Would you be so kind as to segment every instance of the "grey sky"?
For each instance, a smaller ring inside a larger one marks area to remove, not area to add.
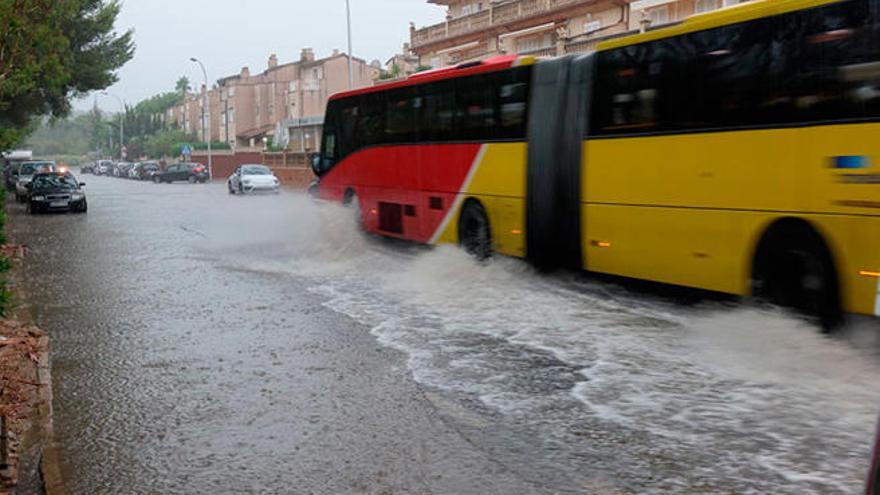
[[[161,92],[172,90],[177,79],[184,74],[195,84],[203,81],[201,70],[188,59],[194,56],[204,61],[211,83],[221,77],[238,73],[243,66],[249,66],[252,73],[264,70],[270,53],[277,53],[280,63],[296,60],[302,47],[313,47],[318,57],[329,55],[333,49],[346,50],[345,0],[125,0],[116,27],[120,30],[135,28],[136,56],[119,73],[120,81],[108,90],[131,104]],[[371,61],[375,59],[385,60],[399,51],[409,37],[409,20],[419,26],[442,21],[445,12],[442,7],[428,4],[426,0],[351,0],[355,56]],[[114,98],[96,95],[100,108],[116,111],[120,105]],[[94,95],[75,104],[78,109],[91,108]]]

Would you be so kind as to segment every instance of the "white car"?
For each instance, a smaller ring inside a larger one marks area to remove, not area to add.
[[[240,165],[227,180],[228,190],[230,194],[242,194],[259,191],[278,192],[280,188],[280,181],[268,167],[256,164]]]
[[[24,203],[29,195],[28,186],[31,182],[33,177],[36,173],[47,172],[52,172],[56,171],[56,164],[51,161],[31,161],[20,163],[18,171],[18,179],[16,185],[16,198],[19,203]]]

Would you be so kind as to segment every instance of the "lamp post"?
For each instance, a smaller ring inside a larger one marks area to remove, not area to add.
[[[347,25],[348,47],[348,67],[349,85],[349,89],[353,89],[353,62],[351,25],[351,19],[350,0],[346,0]]]
[[[210,131],[210,126],[208,123],[208,79],[206,70],[204,65],[201,61],[194,57],[190,57],[190,61],[196,63],[200,66],[203,73],[205,84],[205,91],[203,96],[202,115],[202,128],[203,136],[207,143],[208,165],[208,170],[209,180],[213,180],[212,157],[212,147]]]
[[[121,108],[119,128],[120,128],[120,159],[125,159],[122,155],[124,146],[124,126],[125,108],[125,104],[123,100],[118,96],[105,91],[100,94],[107,96],[110,96],[116,99],[120,104]]]

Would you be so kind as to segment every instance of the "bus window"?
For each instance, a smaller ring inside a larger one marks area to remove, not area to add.
[[[456,126],[461,140],[474,141],[493,139],[498,122],[496,118],[496,87],[494,74],[483,74],[455,80],[456,96]]]
[[[421,112],[420,139],[427,142],[439,142],[452,140],[454,131],[455,103],[454,85],[452,81],[441,81],[426,85],[422,88],[423,108]]]
[[[530,70],[526,68],[519,68],[499,75],[499,109],[500,127],[498,137],[504,139],[524,139],[526,134],[526,123]]]
[[[422,108],[422,99],[418,96],[416,87],[407,87],[387,92],[386,98],[386,115],[385,138],[386,142],[392,144],[400,144],[416,142],[418,138],[418,114]]]

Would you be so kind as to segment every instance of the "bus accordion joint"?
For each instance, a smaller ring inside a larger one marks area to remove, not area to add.
[[[613,245],[609,242],[605,241],[599,241],[595,240],[590,242],[593,247],[600,248],[609,248]]]
[[[859,271],[859,273],[860,277],[861,276],[873,278],[880,278],[880,272],[876,271],[863,270]]]

